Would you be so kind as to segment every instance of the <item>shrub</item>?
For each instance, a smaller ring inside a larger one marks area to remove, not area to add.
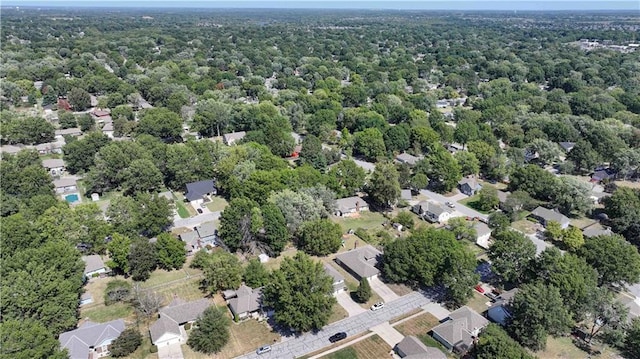
[[[152,345],[150,348],[150,353],[157,353],[158,351],[158,349],[156,345]]]
[[[363,278],[364,279],[361,279],[358,287],[354,294],[355,300],[361,303],[365,303],[370,299],[372,294],[371,289],[371,288],[367,279]]]
[[[129,328],[122,332],[118,338],[113,342],[110,348],[111,356],[116,357],[123,357],[128,355],[134,352],[140,345],[142,341],[142,337],[138,330],[134,328]]]
[[[186,330],[190,330],[191,328],[191,323],[187,323],[184,325],[184,329]]]
[[[124,280],[117,279],[109,282],[106,287],[104,297],[105,305],[109,305],[113,304],[117,302],[126,301],[130,297],[131,291],[131,284]]]

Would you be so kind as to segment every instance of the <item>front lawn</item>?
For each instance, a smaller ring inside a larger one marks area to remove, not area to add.
[[[328,320],[328,323],[333,323],[339,321],[348,317],[348,313],[340,304],[336,303],[335,303],[332,308],[332,312]]]
[[[474,289],[473,290],[473,295],[468,301],[466,305],[478,313],[483,314],[481,313],[485,312],[488,308],[487,302],[490,302],[489,298],[479,293]]]
[[[215,196],[211,196],[211,201],[206,203],[206,207],[211,211],[213,212],[222,211],[228,206],[228,202],[223,197]]]
[[[480,207],[479,199],[479,195],[475,195],[467,198],[461,199],[463,200],[458,201],[458,203],[464,205],[484,214],[490,214],[490,212],[482,210]]]
[[[350,346],[335,352],[322,357],[328,359],[358,359],[381,358],[388,357],[392,348],[381,338],[377,335],[373,335]]]
[[[536,227],[537,229],[540,225],[537,223],[532,222],[527,219],[523,219],[512,223],[511,225],[514,229],[518,230],[527,234],[532,234],[536,233]]]
[[[325,359],[358,359],[358,356],[356,350],[352,347],[347,347],[340,350],[322,357],[320,358]]]
[[[177,212],[181,219],[182,218],[189,218],[190,216],[189,212],[185,207],[184,203],[176,201],[175,203]]]
[[[430,331],[431,329],[439,324],[439,320],[431,314],[426,312],[423,314],[419,315],[404,322],[395,326],[395,329],[407,337],[411,335],[416,336],[424,335]]]

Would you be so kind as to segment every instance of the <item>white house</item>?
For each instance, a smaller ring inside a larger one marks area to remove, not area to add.
[[[98,275],[109,272],[109,268],[105,264],[102,259],[99,255],[91,255],[87,256],[83,256],[82,259],[85,263],[85,267],[84,274],[86,278],[91,278]]]
[[[241,140],[246,136],[246,132],[244,131],[238,131],[240,132],[236,132],[225,134],[223,136],[223,140],[226,145],[230,146]]]
[[[480,221],[474,221],[473,227],[476,231],[476,244],[483,248],[488,249],[490,245],[491,229],[484,223]]]
[[[333,294],[336,295],[346,290],[345,280],[343,276],[334,268],[330,265],[325,263],[324,265],[325,273],[330,276],[333,280]]]
[[[187,339],[186,331],[183,326],[188,323],[193,323],[211,305],[208,299],[202,299],[190,302],[186,302],[180,299],[175,299],[166,307],[160,309],[159,318],[149,329],[151,337],[152,343],[158,347],[181,343],[185,343]]]
[[[451,217],[452,211],[438,203],[429,201],[422,201],[412,207],[412,211],[418,215],[421,219],[434,223],[444,223],[448,221]]]
[[[352,197],[344,198],[336,200],[336,211],[334,215],[344,217],[353,217],[358,215],[362,211],[368,211],[369,209],[368,204],[361,198],[357,196]]]
[[[56,193],[62,194],[63,193],[72,192],[77,190],[77,183],[75,179],[65,178],[61,178],[53,181]]]

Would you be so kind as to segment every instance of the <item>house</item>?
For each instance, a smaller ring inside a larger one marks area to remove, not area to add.
[[[105,323],[96,323],[87,321],[77,329],[60,334],[59,340],[62,349],[67,349],[69,353],[69,359],[81,359],[106,357],[110,354],[109,349],[111,344],[125,329],[125,324],[122,318]]]
[[[597,170],[592,174],[591,178],[591,182],[599,182],[607,180],[611,180],[615,179],[615,177],[616,173],[611,169],[609,168],[605,168],[607,169],[601,169]]]
[[[65,170],[65,164],[63,160],[61,159],[46,159],[42,160],[42,162],[43,167],[53,176],[60,176]]]
[[[200,225],[195,227],[197,233],[202,246],[209,244],[216,247],[217,233],[217,229],[215,223],[212,221],[206,222]]]
[[[404,153],[397,155],[395,159],[398,163],[402,163],[407,164],[411,166],[414,166],[421,158],[412,155],[407,153]]]
[[[205,310],[211,305],[208,299],[202,299],[190,302],[186,302],[180,299],[175,299],[166,307],[159,310],[159,318],[149,329],[151,337],[152,343],[157,346],[167,346],[173,344],[186,342],[187,337],[184,325],[188,323],[192,323],[198,319]]]
[[[340,293],[345,291],[346,287],[344,277],[334,268],[330,265],[325,263],[324,266],[325,273],[331,277],[333,281],[333,294],[336,295]]]
[[[502,209],[503,209],[508,197],[510,194],[510,192],[507,192],[499,190],[497,191],[497,195],[499,202],[499,208]]]
[[[421,340],[414,336],[407,336],[393,348],[394,350],[400,358],[415,359],[447,359],[446,355],[443,352],[436,348],[426,346]]]
[[[217,190],[215,186],[215,182],[212,178],[207,180],[199,181],[186,184],[186,189],[185,198],[191,202],[196,201],[198,205],[202,203],[205,196],[215,195],[217,194]]]
[[[114,138],[114,129],[113,122],[105,122],[103,127],[102,128],[102,133],[108,137],[110,138]]]
[[[112,122],[112,120],[111,113],[109,109],[99,109],[101,110],[96,110],[92,112],[91,111],[91,115],[96,122],[99,123],[103,123]]]
[[[245,131],[241,131],[239,132],[235,132],[223,135],[223,140],[226,145],[230,146],[237,142],[241,140],[246,136],[246,132]]]
[[[110,270],[105,264],[102,259],[100,255],[91,255],[87,256],[83,256],[82,259],[85,263],[84,277],[91,278],[98,275],[109,272]]]
[[[445,108],[449,106],[449,101],[445,99],[441,99],[436,101],[436,107],[439,108]]]
[[[72,107],[66,98],[59,98],[57,104],[57,108],[61,110],[69,111],[73,108]]]
[[[363,278],[370,279],[376,278],[380,273],[377,267],[382,254],[382,253],[372,246],[370,244],[362,247],[345,252],[336,256],[335,261],[349,272],[355,276],[355,278],[359,280]]]
[[[197,231],[189,231],[179,235],[180,239],[185,243],[185,250],[187,251],[187,255],[192,255],[196,252],[202,249],[202,244],[199,236]]]
[[[82,131],[78,128],[68,128],[66,129],[60,129],[55,131],[55,137],[59,139],[63,139],[65,135],[66,136],[70,136],[77,137],[81,135]]]
[[[45,143],[36,145],[35,148],[38,152],[40,155],[57,154],[61,154],[63,153],[62,148],[65,144],[64,142],[52,142],[48,143]]]
[[[454,143],[447,145],[447,150],[452,154],[454,154],[464,149],[462,145]]]
[[[449,314],[448,320],[432,329],[432,336],[449,350],[453,350],[459,353],[465,353],[473,346],[475,337],[477,338],[481,330],[488,325],[489,321],[465,305]]]
[[[601,226],[600,224],[596,223],[593,224],[583,229],[582,230],[583,236],[587,238],[592,238],[597,236],[606,235],[612,235],[613,233],[610,228]]]
[[[569,218],[563,215],[558,212],[540,206],[532,211],[530,215],[540,221],[541,224],[546,227],[549,221],[555,221],[561,224],[561,228],[565,229],[569,226],[570,222]]]
[[[558,142],[559,146],[567,153],[569,153],[575,146],[575,142]]]
[[[69,178],[61,178],[53,181],[54,186],[56,193],[60,194],[75,191],[77,190],[77,183],[75,179]]]
[[[352,197],[344,198],[336,200],[336,208],[335,215],[342,217],[351,217],[356,216],[362,211],[368,211],[369,209],[368,204],[361,198],[357,196]]]
[[[505,326],[511,314],[509,311],[508,306],[512,299],[518,291],[517,287],[508,291],[502,293],[497,297],[495,298],[495,302],[491,305],[487,311],[487,317],[493,321],[503,326]]]
[[[224,295],[230,309],[235,319],[242,319],[258,315],[262,308],[262,289],[260,288],[253,289],[243,284],[237,291],[226,291]]]
[[[9,154],[14,155],[21,151],[21,150],[25,148],[12,145],[5,145],[0,147],[0,153],[5,154]]]
[[[460,191],[461,192],[468,196],[473,196],[476,192],[482,188],[482,187],[478,182],[475,176],[467,176],[459,181],[458,183],[458,187]]]
[[[412,212],[416,213],[419,217],[430,222],[435,223],[444,223],[448,221],[452,214],[451,210],[445,207],[438,203],[429,201],[422,201],[412,207]]]
[[[473,227],[476,231],[476,244],[483,248],[488,249],[490,245],[490,239],[492,231],[486,224],[480,221],[474,221]]]
[[[405,190],[401,190],[401,193],[400,198],[405,201],[411,201],[412,199],[412,194],[411,190],[407,189],[403,189]]]

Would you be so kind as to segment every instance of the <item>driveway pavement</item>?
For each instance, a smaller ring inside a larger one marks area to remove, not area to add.
[[[193,217],[187,218],[174,219],[173,227],[175,228],[182,227],[186,227],[190,229],[201,224],[201,223],[213,221],[219,219],[221,211],[217,211],[215,212],[205,213],[197,215]]]
[[[348,291],[344,291],[336,295],[337,302],[345,309],[350,317],[360,314],[367,311],[367,310],[363,308],[357,303],[353,301]]]
[[[161,359],[184,359],[183,354],[181,348],[181,344],[179,343],[175,343],[177,344],[166,345],[168,346],[162,346],[158,347],[158,358]]]
[[[368,331],[370,328],[424,306],[431,302],[427,296],[420,292],[413,292],[390,303],[386,303],[385,308],[375,311],[368,311],[326,326],[317,333],[308,333],[271,346],[273,351],[259,356],[253,352],[239,358],[271,359],[290,358],[299,357],[309,353],[314,352],[331,344],[328,340],[329,336],[342,331],[346,332],[348,336],[354,336]]]
[[[444,203],[449,202],[454,202],[455,210],[460,213],[464,216],[473,217],[477,217],[487,221],[488,216],[470,208],[461,204],[456,202],[453,198],[457,198],[456,196],[452,197],[446,197],[437,193],[431,191],[425,190],[421,190],[420,193],[426,196],[435,201],[439,202],[444,205]]]
[[[384,302],[390,302],[400,298],[397,294],[392,291],[389,287],[378,278],[369,279],[370,285],[373,290],[382,298]]]
[[[422,307],[422,309],[426,311],[435,316],[438,320],[442,320],[449,317],[450,311],[440,305],[440,304],[433,302]]]
[[[397,344],[404,339],[404,335],[403,335],[390,325],[388,321],[378,325],[371,328],[371,330],[379,336],[393,348]]]

